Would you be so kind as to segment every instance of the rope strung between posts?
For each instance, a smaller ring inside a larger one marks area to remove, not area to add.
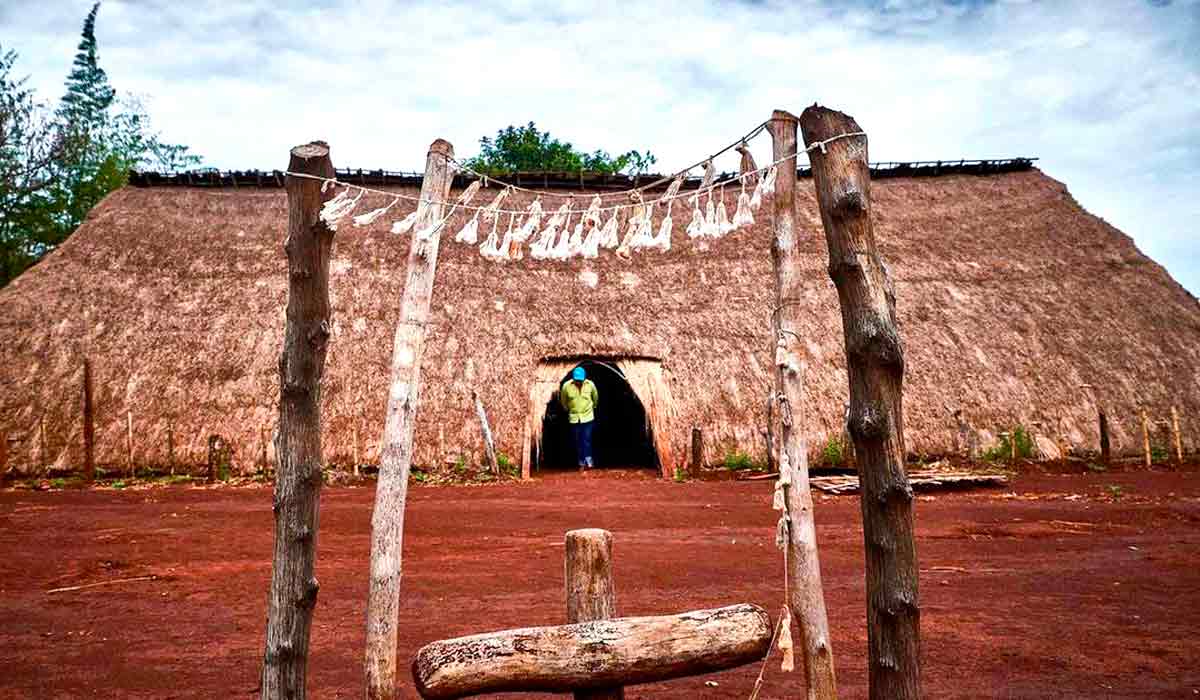
[[[778,168],[797,157],[793,154],[756,168],[747,143],[765,131],[766,121],[716,153],[677,172],[639,187],[614,193],[566,194],[543,192],[505,184],[491,202],[481,206],[472,204],[475,195],[493,179],[444,154],[448,166],[476,178],[454,200],[439,200],[371,188],[309,174],[286,171],[287,176],[321,181],[323,192],[334,186],[344,188],[322,206],[319,219],[334,231],[342,219],[352,214],[367,192],[391,199],[387,205],[351,218],[356,227],[369,225],[391,211],[401,200],[416,202],[415,210],[393,223],[391,230],[395,235],[412,232],[417,240],[427,240],[439,233],[459,210],[473,214],[454,237],[456,242],[477,245],[481,227],[491,227],[479,250],[481,256],[494,261],[523,260],[526,246],[534,259],[566,260],[574,257],[597,258],[601,249],[613,249],[618,256],[627,259],[635,249],[653,249],[665,252],[671,249],[673,230],[672,205],[681,198],[691,205],[691,219],[685,230],[689,238],[719,238],[735,230],[754,223],[754,213],[774,191]],[[718,178],[712,160],[730,151],[737,151],[741,156],[738,175]],[[534,194],[534,201],[525,209],[504,208],[502,204],[514,191]],[[681,191],[684,180],[697,166],[705,169],[698,190]],[[740,186],[735,213],[731,220],[725,201],[726,185]],[[862,131],[838,135],[806,147],[805,153],[821,150],[838,139],[866,135]],[[566,199],[552,214],[543,209],[542,197]],[[652,200],[642,195],[666,183],[665,193]],[[626,197],[629,203],[605,204],[604,197]],[[500,218],[508,214],[507,229],[500,231]],[[658,208],[665,210],[656,225],[654,219]],[[753,183],[753,194],[747,191],[747,182]],[[586,207],[576,204],[588,199]]]

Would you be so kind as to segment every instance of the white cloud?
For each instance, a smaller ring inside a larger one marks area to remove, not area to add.
[[[182,3],[107,1],[97,23],[101,61],[116,88],[152,96],[151,114],[168,139],[186,143],[217,167],[281,167],[289,146],[318,137],[329,141],[339,166],[417,169],[432,138],[447,137],[464,156],[474,152],[478,139],[507,124],[532,121],[584,149],[651,148],[665,168],[683,166],[749,129],[779,106],[797,111],[816,101],[848,111],[871,133],[871,155],[876,161],[1038,155],[1043,170],[1066,183],[1085,207],[1121,227],[1195,293],[1200,292],[1200,187],[1200,18],[1200,3],[1073,0],[1053,3],[905,0],[847,3],[719,2],[495,4],[358,2],[296,3]],[[33,9],[0,4],[0,24],[43,97],[58,98],[89,2],[42,2]]]

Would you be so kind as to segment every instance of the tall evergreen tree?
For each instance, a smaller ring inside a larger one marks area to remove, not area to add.
[[[107,74],[98,64],[95,25],[100,2],[96,2],[85,19],[81,35],[81,39],[71,72],[66,81],[67,90],[61,101],[59,115],[79,126],[94,126],[114,103],[115,91],[109,84]]]

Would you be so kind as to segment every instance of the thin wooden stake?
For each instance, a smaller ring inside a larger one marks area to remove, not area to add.
[[[167,430],[167,441],[168,463],[170,473],[173,477],[176,471],[175,450],[173,428],[173,424],[168,421]]]
[[[1098,412],[1099,422],[1101,459],[1104,464],[1108,464],[1111,459],[1111,445],[1110,441],[1107,417],[1105,411],[1101,408]]]
[[[1148,416],[1145,408],[1141,408],[1141,419],[1143,438],[1144,457],[1145,467],[1152,467],[1152,458],[1150,438],[1150,429]]]
[[[45,416],[44,413],[39,416],[39,472],[47,470],[48,462],[48,453],[46,441]]]
[[[420,197],[429,204],[422,220],[417,221],[410,239],[406,276],[394,340],[388,397],[372,521],[372,540],[366,622],[365,683],[367,700],[389,700],[396,697],[396,650],[400,603],[403,527],[416,415],[419,402],[420,372],[441,234],[437,228],[423,238],[421,232],[440,223],[454,175],[449,160],[453,155],[453,146],[439,138],[430,146]]]
[[[135,470],[133,448],[132,413],[133,412],[127,410],[127,466],[130,478],[135,477]]]
[[[567,531],[565,538],[565,577],[567,616],[568,623],[576,623],[610,619],[616,617],[615,591],[612,568],[612,534],[599,528]],[[619,686],[573,693],[575,700],[624,700],[623,689]]]
[[[837,289],[842,316],[850,401],[849,430],[853,439],[855,457],[862,484],[861,504],[865,547],[869,682],[870,700],[915,700],[920,697],[920,618],[917,559],[912,512],[913,493],[906,474],[903,409],[904,352],[896,321],[895,288],[878,250],[873,230],[867,140],[857,122],[847,115],[815,105],[803,111],[800,122],[812,166],[813,179],[829,253],[828,271]]]
[[[1183,455],[1181,435],[1178,412],[1176,406],[1171,406],[1172,426],[1172,430],[1177,462],[1182,464],[1183,460]]]
[[[278,365],[280,390],[278,430],[276,437],[277,476],[274,487],[274,544],[265,647],[261,678],[261,697],[268,700],[303,700],[305,693],[310,630],[319,588],[315,574],[320,489],[322,485],[321,384],[330,335],[329,269],[334,233],[318,216],[324,201],[335,196],[333,191],[322,192],[323,184],[318,180],[287,176],[286,181],[288,208],[288,234],[284,247],[288,264],[288,293],[283,342]],[[291,149],[289,171],[327,178],[335,176],[327,144],[314,142]]]
[[[485,448],[485,457],[488,468],[496,475],[500,473],[491,429],[488,420],[481,398],[477,390],[472,390],[472,395],[477,415],[479,419]]]
[[[822,585],[802,418],[804,407],[802,364],[803,344],[798,332],[802,325],[800,301],[804,295],[802,265],[797,236],[798,229],[795,196],[797,173],[797,118],[788,112],[776,110],[766,126],[772,137],[774,161],[778,162],[772,219],[773,234],[772,257],[775,279],[775,309],[771,351],[775,361],[775,391],[781,405],[780,470],[791,470],[791,486],[787,487],[787,511],[791,521],[788,549],[789,574],[791,578],[790,607],[800,629],[803,655],[806,660],[807,699],[812,700],[831,700],[837,697],[833,652]]]
[[[359,468],[360,463],[359,436],[358,427],[356,423],[353,428],[353,473],[356,478],[360,475]]]
[[[83,429],[84,451],[84,482],[89,485],[94,484],[95,476],[94,446],[95,442],[94,427],[93,384],[91,363],[89,358],[85,357],[83,363],[84,374],[83,379]]]
[[[694,478],[699,478],[705,461],[703,447],[703,429],[695,425],[692,429],[691,440],[691,476]]]

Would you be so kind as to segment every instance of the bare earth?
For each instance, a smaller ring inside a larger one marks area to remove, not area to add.
[[[1200,473],[1187,471],[1021,476],[1007,490],[922,496],[917,504],[926,695],[931,698],[1182,698],[1200,693]],[[265,488],[161,488],[136,491],[0,492],[0,698],[183,698],[252,697],[257,688],[272,540],[271,491]],[[741,602],[758,603],[777,615],[782,601],[780,555],[774,547],[770,482],[664,483],[634,472],[559,476],[527,485],[415,488],[410,492],[400,652],[405,667],[417,647],[434,639],[500,628],[564,622],[562,540],[568,528],[601,527],[614,531],[618,605],[623,615],[655,614]],[[322,501],[318,572],[321,588],[314,626],[309,688],[314,698],[359,697],[372,488],[327,488]],[[842,697],[865,697],[865,636],[861,534],[857,497],[818,498],[817,515],[823,567]],[[758,666],[626,691],[628,698],[748,697]],[[803,674],[781,674],[777,657],[771,660],[763,697],[797,697]],[[54,594],[47,589],[154,574],[159,578]],[[406,673],[404,695],[416,697]]]

